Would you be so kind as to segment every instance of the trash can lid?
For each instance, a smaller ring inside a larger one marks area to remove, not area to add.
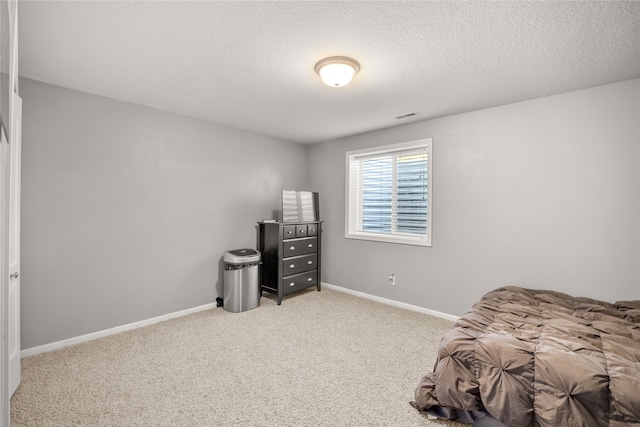
[[[236,249],[238,250],[234,250],[228,251],[232,254],[236,256],[252,256],[258,254],[259,254],[259,252],[255,250],[251,249]]]
[[[244,263],[248,262],[259,261],[261,257],[261,255],[259,251],[252,249],[238,249],[234,250],[226,251],[224,255],[224,261],[232,263]]]

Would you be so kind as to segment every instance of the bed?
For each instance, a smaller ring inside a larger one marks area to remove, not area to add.
[[[426,375],[419,382],[412,405],[430,416],[484,425],[504,426],[607,426],[616,427],[640,425],[640,301],[622,301],[612,304],[587,298],[577,298],[559,292],[511,287],[503,287],[485,295],[462,317],[455,322],[451,330],[442,338],[433,372]]]

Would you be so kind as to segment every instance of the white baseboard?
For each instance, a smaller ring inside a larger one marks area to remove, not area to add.
[[[22,358],[52,351],[73,345],[112,335],[122,332],[131,330],[179,317],[216,307],[216,303],[211,303],[200,306],[159,316],[152,318],[108,329],[87,334],[51,343],[22,350],[21,357]],[[460,317],[432,310],[417,306],[380,297],[322,282],[322,287],[338,291],[385,304],[442,318],[448,320],[455,321]]]
[[[63,348],[69,346],[112,335],[122,332],[131,330],[179,317],[216,307],[216,303],[211,303],[159,316],[144,320],[123,325],[108,329],[87,334],[55,342],[34,347],[22,350],[20,354],[22,358]]]
[[[322,282],[322,287],[342,292],[374,301],[393,306],[430,315],[448,320],[455,321],[459,319],[459,316],[457,316],[428,309],[421,307],[384,298],[345,288],[334,285],[328,283]]]

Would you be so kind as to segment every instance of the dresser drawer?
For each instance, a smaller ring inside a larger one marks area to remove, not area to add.
[[[295,274],[306,271],[313,270],[317,268],[317,253],[296,257],[283,259],[283,276],[287,276]]]
[[[296,230],[296,237],[300,238],[305,237],[307,237],[307,225],[297,225],[295,226]]]
[[[311,271],[283,278],[282,280],[283,290],[285,294],[306,288],[310,286],[317,285],[317,270]]]
[[[318,225],[316,224],[309,224],[308,227],[307,232],[307,236],[311,237],[312,236],[317,236],[318,234]]]
[[[308,254],[317,252],[317,237],[308,238],[285,241],[283,244],[283,253],[284,257],[288,257]]]
[[[288,226],[283,226],[283,240],[296,238],[296,226],[294,225],[286,225]]]

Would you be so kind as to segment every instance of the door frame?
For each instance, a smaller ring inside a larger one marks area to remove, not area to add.
[[[1,325],[0,330],[1,334],[0,343],[0,426],[10,426],[10,400],[11,396],[9,385],[9,289],[9,227],[11,150],[12,134],[7,138],[4,128],[13,125],[12,111],[14,104],[14,98],[18,93],[18,0],[8,0],[1,7],[6,5],[8,10],[1,11],[9,14],[9,58],[2,58],[9,61],[9,114],[1,118],[4,127],[0,129],[1,136],[0,149],[0,280],[0,319]]]

